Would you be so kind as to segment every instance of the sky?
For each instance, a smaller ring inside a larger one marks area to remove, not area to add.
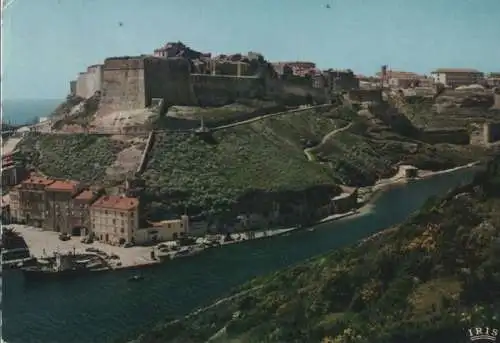
[[[245,53],[249,51],[261,52],[269,61],[298,60],[314,61],[321,68],[352,68],[357,74],[372,75],[385,63],[392,69],[426,73],[437,67],[475,68],[485,72],[500,71],[500,0],[234,0],[16,0],[3,14],[2,59],[3,65],[2,94],[4,99],[36,99],[63,98],[69,93],[69,82],[89,65],[100,63],[107,57],[146,54],[170,41],[181,41],[196,50],[215,53]]]

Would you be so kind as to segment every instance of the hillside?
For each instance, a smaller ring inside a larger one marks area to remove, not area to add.
[[[64,178],[85,181],[99,181],[103,180],[106,174],[106,169],[111,166],[116,159],[118,153],[127,147],[127,143],[102,136],[79,134],[74,134],[70,135],[52,135],[30,136],[24,138],[18,146],[18,148],[28,164],[48,176],[58,178]]]
[[[381,178],[390,177],[396,173],[394,166],[398,163],[412,164],[420,168],[434,170],[450,168],[468,163],[480,157],[483,151],[466,146],[456,146],[447,144],[431,145],[399,135],[388,128],[371,123],[348,108],[330,108],[332,109],[311,110],[268,118],[243,125],[217,131],[211,137],[203,139],[188,133],[158,133],[148,158],[148,164],[142,178],[146,181],[145,198],[150,203],[149,216],[160,217],[160,213],[181,213],[186,210],[193,214],[203,211],[211,213],[247,211],[251,209],[257,213],[264,213],[270,209],[273,201],[282,205],[309,201],[312,208],[329,198],[325,192],[300,193],[313,187],[333,190],[332,186],[336,184],[355,186],[371,185]]]
[[[446,90],[434,100],[432,97],[416,96],[409,96],[405,98],[405,103],[402,110],[413,122],[416,126],[434,128],[445,128],[468,127],[472,123],[477,122],[482,123],[497,120],[500,110],[492,107],[494,103],[493,93],[488,91],[479,92],[477,91],[462,91]]]
[[[189,213],[198,213],[203,210],[209,213],[218,213],[226,211],[250,210],[255,207],[262,207],[256,212],[269,211],[273,201],[293,203],[301,203],[307,195],[311,207],[325,201],[338,192],[334,175],[328,167],[307,161],[303,151],[307,144],[317,144],[326,133],[339,127],[342,123],[329,118],[311,113],[271,118],[217,132],[212,137],[202,138],[191,134],[173,133],[157,133],[143,177],[146,182],[146,198],[153,202],[153,211],[179,212],[188,207]],[[254,201],[256,197],[263,202]]]
[[[466,164],[484,156],[485,151],[476,147],[445,144],[426,144],[416,135],[408,136],[407,132],[416,131],[407,120],[400,120],[392,127],[355,109],[333,106],[271,117],[214,132],[212,136],[200,137],[188,132],[157,132],[142,176],[146,184],[141,193],[145,216],[154,220],[185,213],[211,215],[225,219],[250,212],[266,215],[279,208],[281,214],[292,213],[300,206],[304,206],[303,212],[313,212],[339,192],[337,185],[362,186],[372,185],[379,179],[395,175],[397,163],[414,165],[422,169],[439,170]],[[119,183],[136,171],[145,142],[145,137],[99,137],[74,134],[32,137],[26,139],[19,145],[30,165],[50,176],[97,182],[114,185]],[[249,114],[248,110],[259,104],[248,103],[216,109],[178,109],[165,117],[160,126],[178,128],[197,127],[202,115],[212,127],[233,122],[232,114],[241,119],[254,116],[255,112]],[[80,102],[81,110],[63,119],[58,123],[75,125],[75,120],[86,120],[92,116],[96,99]],[[260,102],[265,113],[276,104]],[[390,106],[385,104],[374,109],[382,112],[391,110]],[[385,117],[395,118],[392,114]]]
[[[500,157],[488,166],[488,171],[478,176],[472,185],[450,193],[444,200],[430,200],[419,213],[397,227],[389,229],[363,242],[254,281],[243,287],[239,295],[185,319],[160,325],[140,337],[135,343],[171,343],[227,342],[242,343],[273,342],[406,343],[466,342],[466,328],[477,326],[495,327],[500,317],[500,203]]]

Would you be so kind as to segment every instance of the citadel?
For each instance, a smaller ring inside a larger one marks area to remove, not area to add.
[[[246,55],[241,54],[213,56],[209,53],[203,53],[192,50],[180,42],[167,44],[163,47],[155,50],[153,55],[114,57],[108,58],[101,64],[89,66],[86,71],[79,74],[76,80],[70,81],[70,94],[86,99],[98,93],[101,97],[97,115],[104,115],[117,111],[145,108],[157,104],[161,99],[166,105],[189,106],[221,106],[232,102],[237,99],[268,98],[287,102],[294,98],[299,103],[309,102],[322,103],[328,102],[334,91],[359,89],[359,81],[351,70],[331,70],[320,72],[312,62],[290,62],[268,63],[261,54],[250,52]]]

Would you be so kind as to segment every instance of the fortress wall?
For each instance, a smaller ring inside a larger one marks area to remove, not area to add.
[[[348,94],[349,100],[357,102],[370,102],[381,103],[382,101],[382,91],[379,89],[360,89],[358,90],[352,90],[348,92]]]
[[[304,104],[307,99],[312,100],[317,103],[325,103],[327,99],[326,98],[326,93],[324,88],[312,88],[312,82],[298,82],[294,80],[283,80],[282,83],[282,94],[286,97],[295,97],[298,99],[299,103]]]
[[[75,89],[76,95],[85,98],[89,98],[94,95],[96,91],[100,91],[102,88],[102,80],[103,70],[102,65],[94,65],[88,67],[86,72],[80,73],[76,81],[76,85]]]
[[[146,103],[145,95],[144,76],[144,65],[142,57],[118,57],[116,58],[110,58],[106,59],[103,66],[102,83],[102,93],[100,107],[97,115],[104,115],[115,111],[136,109],[145,107]]]
[[[161,58],[144,58],[145,105],[150,106],[153,98],[164,99],[165,104],[184,106],[193,105],[197,103],[191,84],[190,71],[190,64],[188,60],[181,58],[171,58],[167,59]]]
[[[199,102],[200,103],[206,105],[222,105],[239,98],[257,98],[265,96],[266,92],[264,79],[257,77],[243,77],[219,75],[191,74],[190,78],[193,86],[194,93]]]
[[[427,130],[423,131],[421,139],[426,142],[432,144],[436,144],[445,143],[461,145],[468,145],[471,141],[471,137],[467,129],[447,129]]]

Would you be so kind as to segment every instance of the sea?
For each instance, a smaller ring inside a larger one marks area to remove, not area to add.
[[[41,117],[45,117],[51,114],[55,110],[58,105],[64,101],[64,99],[2,99],[2,123],[21,125],[31,123]]]

